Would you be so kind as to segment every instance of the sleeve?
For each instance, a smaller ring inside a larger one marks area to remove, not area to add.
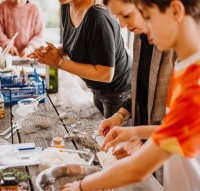
[[[132,100],[130,99],[128,99],[125,101],[124,102],[121,106],[121,107],[125,108],[130,114],[132,111]]]
[[[30,46],[35,48],[39,46],[43,43],[42,32],[43,32],[44,24],[42,14],[40,9],[36,4],[35,7],[36,5],[35,10],[34,25],[34,30],[33,35],[30,40],[28,44],[28,46]]]
[[[6,11],[4,6],[3,8],[3,4],[2,3],[0,6],[0,46],[3,48],[5,48],[8,44],[10,40],[6,35],[5,32],[5,22],[4,11]]]
[[[109,18],[104,15],[103,16],[92,19],[93,23],[90,23],[89,27],[90,27],[87,39],[88,39],[89,56],[92,63],[97,65],[97,64],[105,66],[114,67],[115,67],[115,54],[116,50],[115,41],[114,26],[112,25],[118,24],[116,20],[116,22],[112,22]]]
[[[200,101],[199,97],[200,93],[200,86],[195,86],[197,87],[192,86],[188,89],[184,89],[179,97],[174,101],[173,105],[170,109],[170,111],[165,117],[161,126],[152,134],[152,138],[156,144],[160,146],[164,150],[173,154],[177,154],[182,155],[188,157],[193,157],[200,149]]]

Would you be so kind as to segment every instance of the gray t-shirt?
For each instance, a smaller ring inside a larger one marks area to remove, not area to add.
[[[132,60],[129,56],[124,47],[124,43],[120,33],[120,27],[118,21],[112,17],[108,10],[98,5],[91,6],[85,15],[80,25],[76,29],[73,25],[70,18],[70,5],[66,4],[63,8],[63,16],[64,14],[63,23],[64,30],[63,37],[63,43],[64,51],[69,55],[70,59],[76,62],[97,65],[109,66],[115,68],[114,76],[112,82],[106,83],[94,81],[83,79],[86,83],[88,87],[95,90],[99,90],[103,92],[109,92],[118,93],[130,90],[131,84],[131,72]]]

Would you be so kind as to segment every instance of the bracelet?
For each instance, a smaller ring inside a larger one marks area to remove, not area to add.
[[[120,116],[121,120],[121,124],[125,123],[124,122],[124,118],[125,119],[123,114],[121,112],[117,112],[114,114]]]
[[[62,58],[59,60],[57,67],[58,65],[58,68],[62,68],[61,67],[64,61]]]
[[[119,114],[124,118],[122,119],[126,119],[126,115],[119,111],[115,112]]]

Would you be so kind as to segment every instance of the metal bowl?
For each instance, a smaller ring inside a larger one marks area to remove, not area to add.
[[[86,176],[93,173],[100,171],[101,169],[98,167],[86,165],[61,165],[63,166],[52,167],[40,173],[36,179],[36,186],[38,190],[39,191],[57,191],[61,189],[66,183],[68,183],[83,179]]]

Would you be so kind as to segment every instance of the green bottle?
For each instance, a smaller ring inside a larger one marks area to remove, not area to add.
[[[58,91],[58,69],[53,67],[46,66],[46,80],[47,92],[50,93],[57,93]]]

